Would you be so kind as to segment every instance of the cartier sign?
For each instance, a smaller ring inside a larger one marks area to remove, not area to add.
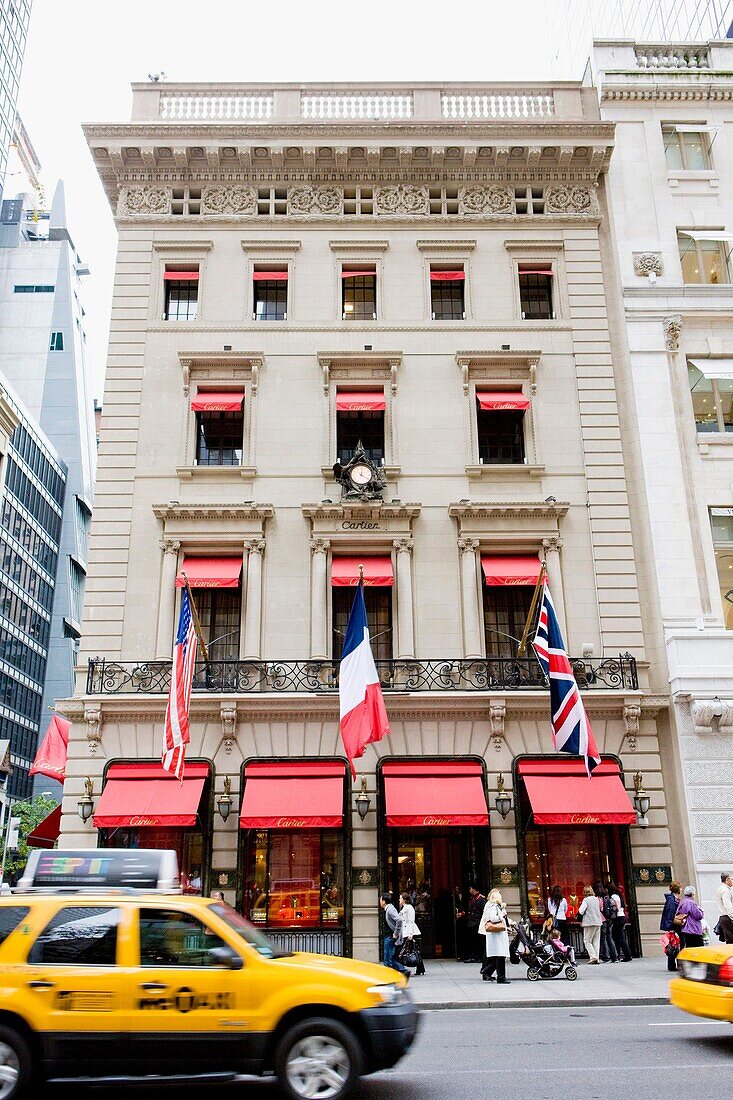
[[[575,825],[596,825],[601,824],[600,819],[596,816],[588,814],[573,814],[570,819],[570,824]]]
[[[447,826],[451,824],[450,819],[443,817],[424,817],[422,824],[425,826]]]
[[[139,816],[141,817],[132,817],[130,820],[130,827],[145,827],[156,826],[160,823],[158,818]]]
[[[288,818],[282,818],[278,819],[276,828],[301,828],[305,827],[307,823],[304,819]]]
[[[380,524],[377,522],[370,522],[362,520],[358,521],[346,521],[346,520],[341,523],[341,528],[344,530],[380,530]]]

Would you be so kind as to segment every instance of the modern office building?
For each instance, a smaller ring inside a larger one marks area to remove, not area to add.
[[[602,116],[616,125],[616,147],[608,178],[623,295],[644,487],[650,513],[654,586],[659,595],[677,735],[674,746],[684,781],[681,819],[705,909],[712,912],[719,873],[733,862],[733,455],[730,448],[733,426],[733,139],[730,125],[733,90],[733,42],[698,43],[693,64],[688,59],[694,47],[682,43],[665,52],[659,45],[602,42],[593,51]]]
[[[32,0],[3,0],[0,4],[0,200],[6,189],[6,172],[8,153],[11,142],[16,114],[18,93],[32,4]],[[12,191],[12,179],[8,183]]]
[[[454,901],[471,880],[502,886],[511,910],[541,919],[548,889],[562,884],[574,910],[584,885],[602,876],[619,880],[631,903],[634,944],[658,950],[659,893],[672,874],[687,875],[677,806],[667,807],[676,782],[662,633],[643,549],[648,539],[606,193],[614,126],[601,120],[596,93],[581,86],[194,86],[136,84],[132,122],[88,126],[88,140],[116,218],[119,247],[77,689],[58,709],[72,722],[60,844],[177,847],[187,889],[222,889],[230,903],[285,945],[378,957],[378,888],[414,890],[427,954],[451,958],[459,946]],[[516,652],[543,559],[603,758],[603,768],[589,784],[580,761],[553,753],[547,689],[534,657]],[[338,673],[343,633],[360,565],[392,734],[366,750],[352,783],[339,736]],[[195,669],[186,779],[165,778],[159,760],[182,573],[192,584],[210,656]],[[641,785],[652,805],[640,824],[632,804]]]
[[[549,44],[552,76],[556,79],[580,79],[591,56],[593,39],[633,39],[640,43],[656,43],[663,54],[665,45],[685,43],[694,56],[695,44],[715,39],[723,39],[730,35],[733,22],[733,0],[546,0],[547,40]]]
[[[14,801],[31,795],[33,781],[28,772],[35,755],[40,728],[46,725],[43,703],[51,636],[55,586],[68,470],[4,379],[2,404],[9,440],[3,462],[2,510],[0,514],[0,739],[9,740],[12,770],[7,783],[7,795]]]

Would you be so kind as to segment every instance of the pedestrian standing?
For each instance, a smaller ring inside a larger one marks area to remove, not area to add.
[[[620,962],[633,961],[626,934],[627,916],[627,908],[620,887],[609,881],[607,891],[616,908],[616,915],[613,919],[611,928],[613,940],[618,954]]]
[[[703,946],[703,935],[702,920],[705,912],[697,905],[695,888],[687,885],[684,890],[684,896],[677,909],[676,918],[684,918],[684,923],[680,926],[674,925],[680,937],[682,948]]]
[[[717,926],[719,939],[727,944],[733,944],[733,876],[728,872],[721,872],[721,883],[716,892],[716,902],[719,914],[719,918]]]
[[[469,902],[467,914],[468,959],[464,961],[477,962],[483,962],[484,950],[484,941],[480,931],[481,920],[486,902],[486,898],[473,883],[469,888]]]
[[[553,887],[551,895],[548,899],[547,906],[548,913],[553,919],[553,928],[558,931],[563,942],[566,942],[566,931],[567,923],[568,903],[564,896],[562,889],[559,885]]]
[[[669,891],[664,896],[664,906],[660,921],[660,931],[675,934],[677,930],[673,927],[673,920],[680,901],[681,883],[672,880]],[[676,960],[678,951],[674,948],[673,944],[668,944],[665,950],[667,958],[667,969],[672,972],[677,970]]]
[[[417,966],[415,976],[423,976],[426,972],[421,952],[421,933],[416,921],[415,909],[412,903],[410,892],[405,892],[400,895],[400,909],[394,934],[398,950],[397,957],[399,957],[400,951],[407,947],[414,947],[417,957]]]
[[[616,905],[601,882],[597,880],[593,887],[595,895],[598,899],[603,919],[601,927],[599,956],[601,963],[618,962],[618,955],[612,932],[614,919],[617,914]]]
[[[584,896],[578,911],[582,919],[584,943],[589,956],[590,964],[599,964],[600,931],[603,920],[599,900],[591,886],[586,885],[583,892]]]
[[[383,937],[384,951],[383,962],[386,967],[390,967],[401,973],[405,974],[409,980],[410,972],[395,956],[396,946],[394,935],[399,919],[399,914],[392,902],[392,894],[387,892],[380,896],[380,906],[383,910],[388,933]]]
[[[482,915],[479,932],[485,937],[485,960],[481,968],[482,980],[493,981],[496,973],[497,984],[510,984],[510,980],[506,977],[506,960],[509,956],[508,917],[500,890],[494,889],[489,894]]]

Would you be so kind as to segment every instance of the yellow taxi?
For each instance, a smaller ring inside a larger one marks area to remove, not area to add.
[[[231,1079],[242,1074],[275,1074],[286,1097],[346,1100],[361,1075],[394,1065],[409,1049],[417,1032],[418,1016],[401,975],[379,965],[322,955],[283,952],[224,902],[172,892],[178,879],[174,853],[135,850],[35,851],[19,891],[0,898],[0,1100],[15,1100],[40,1082],[56,1080],[102,1082],[114,1079]]]
[[[678,956],[677,963],[681,975],[670,981],[671,1003],[682,1010],[695,1015],[733,1023],[733,945],[721,944],[704,947],[685,948]]]

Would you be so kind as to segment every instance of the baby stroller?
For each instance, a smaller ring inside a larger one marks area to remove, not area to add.
[[[527,977],[531,982],[546,978],[554,979],[564,974],[566,979],[572,981],[577,979],[574,948],[565,946],[557,937],[546,942],[536,936],[528,919],[524,916],[516,926],[516,933],[510,947],[510,961],[517,963],[523,961],[527,967]]]

